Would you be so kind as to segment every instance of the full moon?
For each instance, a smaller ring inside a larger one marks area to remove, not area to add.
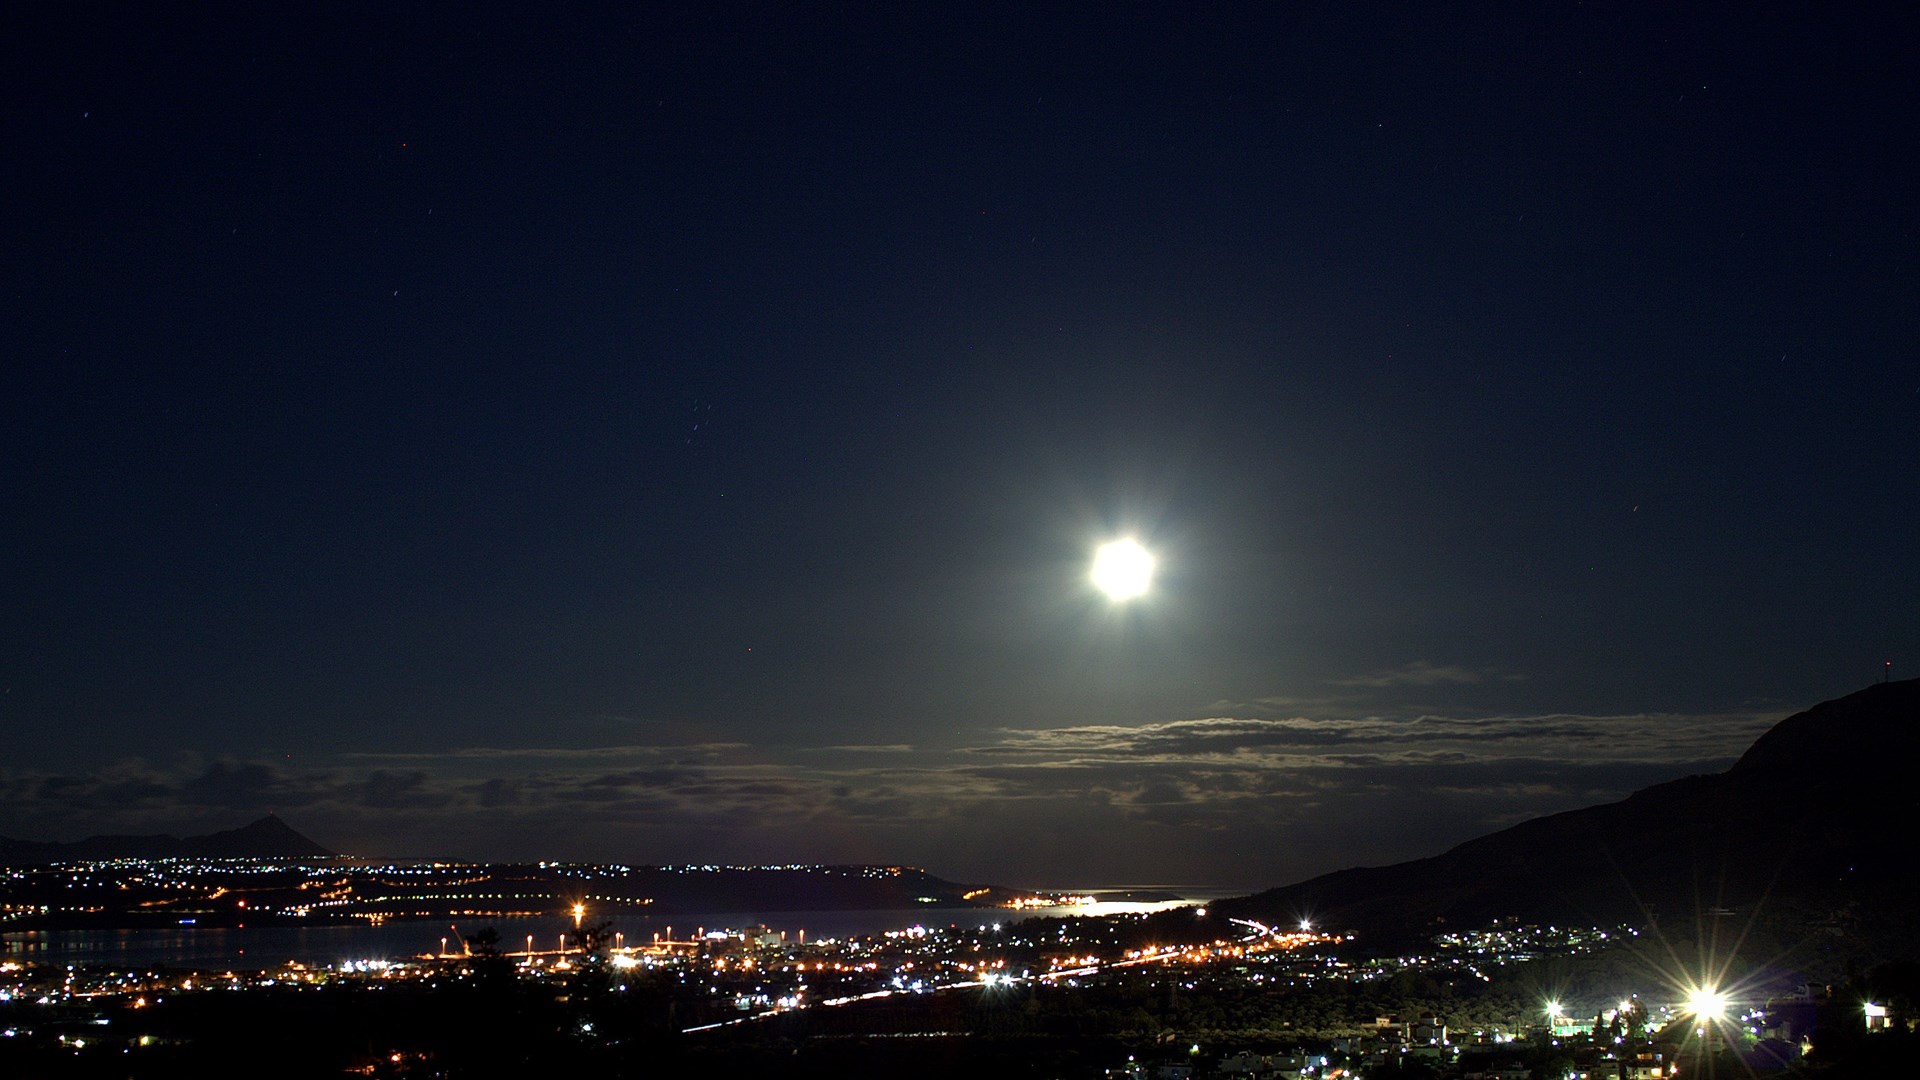
[[[1101,546],[1096,552],[1091,575],[1093,583],[1113,600],[1126,600],[1138,597],[1147,592],[1155,566],[1155,557],[1134,540],[1126,539],[1109,542]]]

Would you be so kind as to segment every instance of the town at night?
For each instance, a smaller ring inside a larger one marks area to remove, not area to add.
[[[1455,4],[1402,0],[871,3],[861,0],[27,2],[0,5],[0,987],[0,1080],[659,1077],[1093,1080],[1846,1080],[1920,1076],[1920,894],[1912,763],[1920,759],[1920,185],[1912,17],[1896,5]]]

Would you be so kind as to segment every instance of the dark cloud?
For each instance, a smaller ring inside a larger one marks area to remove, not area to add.
[[[497,809],[519,805],[525,800],[522,781],[496,777],[482,782],[473,789],[476,804],[485,809]]]
[[[360,788],[361,802],[369,808],[386,810],[409,809],[434,809],[446,807],[457,798],[451,791],[442,789],[423,769],[403,773],[377,769],[365,779]]]
[[[179,795],[183,800],[196,805],[249,811],[257,807],[293,807],[307,804],[313,797],[313,790],[304,778],[291,778],[272,765],[255,762],[215,761],[205,771],[181,785]]]

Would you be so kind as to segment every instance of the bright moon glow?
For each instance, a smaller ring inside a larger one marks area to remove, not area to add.
[[[1135,541],[1129,539],[1114,541],[1101,546],[1096,553],[1091,576],[1094,584],[1114,600],[1128,600],[1142,595],[1148,590],[1155,565],[1155,558]]]

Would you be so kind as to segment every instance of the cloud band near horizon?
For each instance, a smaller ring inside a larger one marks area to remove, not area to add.
[[[1770,715],[1732,712],[1704,715],[1371,716],[1351,718],[1217,716],[1131,726],[1096,724],[1002,730],[960,746],[867,745],[759,746],[733,741],[658,745],[464,747],[442,751],[344,755],[316,767],[295,768],[263,758],[181,756],[165,763],[131,758],[85,772],[0,771],[6,834],[33,839],[73,839],[96,833],[213,831],[272,809],[329,847],[371,856],[638,862],[909,862],[955,878],[1043,885],[1150,878],[1253,888],[1353,865],[1411,859],[1526,818],[1616,799],[1654,782],[1723,768],[1770,724]],[[1101,840],[1123,828],[1136,839],[1120,850]]]

